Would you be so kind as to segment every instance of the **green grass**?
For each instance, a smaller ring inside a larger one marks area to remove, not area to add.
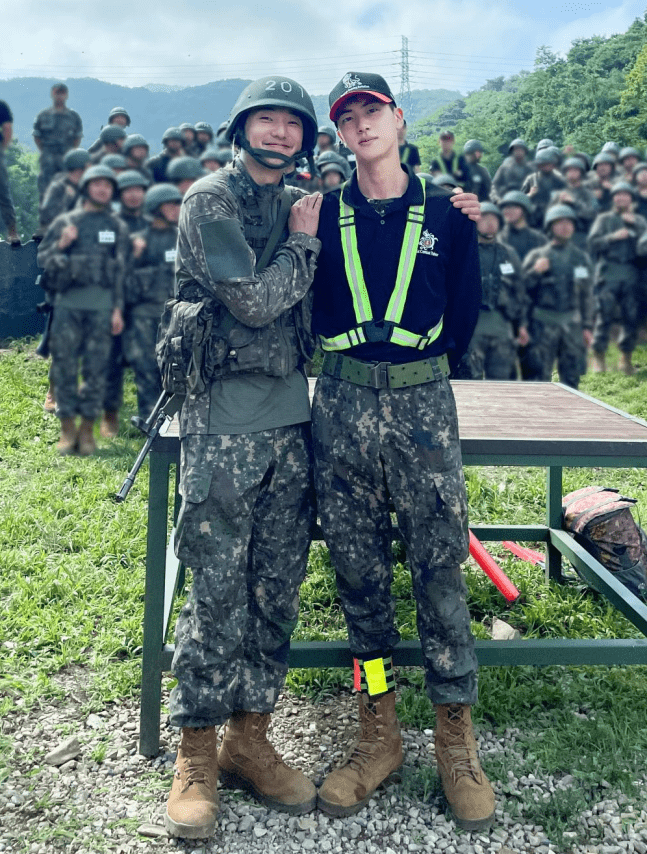
[[[45,362],[34,356],[32,342],[21,342],[0,356],[0,525],[0,647],[3,664],[0,674],[0,715],[50,702],[70,692],[70,679],[86,710],[97,709],[110,700],[137,694],[140,679],[148,477],[145,466],[126,503],[117,506],[112,500],[143,441],[130,429],[113,442],[99,441],[99,454],[89,459],[57,456],[58,421],[41,411],[47,383]],[[484,763],[491,776],[506,785],[508,773],[573,774],[578,785],[547,800],[506,793],[505,809],[543,826],[548,837],[559,842],[563,830],[577,830],[577,813],[609,793],[604,784],[634,800],[647,755],[647,667],[536,668],[481,668],[479,704],[473,709],[477,726],[498,733],[517,728],[515,751]],[[564,586],[544,584],[542,571],[511,556],[497,543],[488,547],[523,595],[510,607],[478,568],[468,567],[469,603],[476,637],[486,637],[496,616],[518,628],[525,637],[640,637],[639,633],[620,613],[576,580]],[[542,523],[545,515],[545,472],[541,469],[471,468],[466,471],[472,523]],[[321,544],[313,545],[295,640],[345,639],[346,631],[328,553]],[[583,378],[582,391],[647,420],[646,369],[629,378],[615,372]],[[617,487],[637,500],[637,519],[647,519],[647,486],[644,469],[564,470],[565,492],[594,482]],[[425,696],[419,669],[401,670],[400,716],[407,726],[433,727],[434,710]],[[316,698],[350,687],[350,673],[337,669],[291,670],[288,689]],[[404,551],[396,544],[394,578],[398,622],[403,638],[415,638],[415,609]],[[433,768],[420,767],[405,782],[405,789],[423,799],[439,795],[438,781]],[[128,383],[122,424],[136,410],[132,382]],[[647,347],[640,347],[635,357],[638,365],[647,365]],[[98,744],[94,756],[100,762],[106,745]],[[0,740],[0,757],[8,755],[7,745]],[[0,783],[7,770],[0,758]]]

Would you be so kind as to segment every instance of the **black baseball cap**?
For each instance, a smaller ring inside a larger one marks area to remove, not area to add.
[[[329,118],[336,123],[339,113],[345,102],[349,97],[360,94],[369,94],[385,104],[391,102],[395,105],[395,99],[385,79],[379,75],[362,72],[349,72],[344,75],[339,83],[334,87],[329,96],[329,103],[330,109]]]

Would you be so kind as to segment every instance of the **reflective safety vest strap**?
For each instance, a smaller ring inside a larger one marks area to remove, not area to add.
[[[423,350],[441,334],[443,325],[442,317],[435,326],[424,335],[408,331],[399,326],[402,317],[415,264],[417,252],[424,222],[426,193],[424,180],[420,179],[423,196],[422,204],[409,207],[394,289],[388,304],[384,320],[375,324],[358,251],[354,209],[343,201],[343,189],[340,198],[340,211],[339,222],[346,274],[352,296],[355,316],[358,325],[354,328],[331,338],[321,337],[322,349],[331,351],[348,349],[368,341],[390,341],[397,344]]]

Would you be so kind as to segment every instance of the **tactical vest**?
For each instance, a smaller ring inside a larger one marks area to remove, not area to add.
[[[491,244],[479,244],[479,253],[481,272],[482,294],[482,308],[490,311],[499,310],[508,318],[512,307],[507,305],[505,284],[510,281],[509,277],[515,273],[507,251],[500,243],[495,242]]]
[[[146,247],[140,258],[135,259],[133,268],[127,277],[125,287],[125,300],[132,314],[138,316],[154,316],[161,317],[165,301],[172,298],[174,292],[177,233],[177,228],[171,227],[161,230],[148,227],[141,235],[146,242]]]
[[[222,302],[209,296],[208,301],[213,318],[209,340],[204,354],[203,375],[204,380],[221,379],[241,373],[258,373],[271,376],[287,377],[300,365],[314,355],[315,344],[311,329],[312,295],[310,291],[300,302],[263,327],[253,328],[239,321]],[[280,191],[255,186],[244,169],[237,165],[230,169],[224,170],[222,180],[226,180],[239,208],[245,239],[254,251],[257,261],[265,248],[277,215]],[[289,233],[286,225],[276,248],[287,240]],[[180,287],[179,297],[183,298],[184,289]],[[293,203],[300,196],[295,193],[292,197]]]
[[[416,259],[424,222],[426,190],[424,181],[419,179],[422,187],[423,203],[409,207],[394,289],[391,296],[383,319],[376,321],[374,318],[358,249],[354,209],[343,201],[345,184],[340,195],[340,211],[339,222],[346,275],[351,292],[357,325],[353,328],[332,338],[320,337],[322,348],[326,351],[340,351],[369,342],[387,341],[399,345],[423,350],[440,336],[443,326],[443,317],[424,335],[406,330],[400,324]]]
[[[543,255],[550,258],[550,270],[541,275],[541,282],[535,303],[536,307],[561,312],[576,311],[579,307],[579,295],[581,287],[581,283],[589,278],[589,273],[586,256],[573,245],[558,248],[551,246]]]
[[[78,235],[67,251],[68,255],[68,263],[62,270],[52,271],[51,281],[48,277],[48,287],[58,291],[91,286],[99,286],[108,290],[114,288],[116,271],[116,251],[120,238],[119,223],[107,212],[91,212],[81,211],[78,215],[74,211],[70,216],[70,221],[77,227]]]

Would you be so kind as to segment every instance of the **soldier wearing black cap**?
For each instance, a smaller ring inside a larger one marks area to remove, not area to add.
[[[429,184],[400,163],[397,133],[404,119],[384,78],[376,74],[349,71],[329,95],[330,113],[346,146],[356,155],[357,170],[341,191],[324,196],[318,234],[322,244],[314,284],[313,325],[325,353],[322,375],[318,378],[313,407],[315,475],[321,522],[335,568],[354,658],[361,731],[358,744],[346,763],[329,774],[319,791],[318,806],[332,816],[355,814],[402,764],[402,742],[395,710],[395,687],[391,651],[398,641],[391,590],[392,568],[389,497],[393,500],[411,565],[428,692],[437,709],[436,756],[442,783],[457,822],[467,830],[487,827],[494,814],[494,794],[479,765],[468,706],[476,701],[476,663],[460,566],[468,555],[467,508],[454,401],[447,376],[466,350],[477,319],[481,297],[476,231],[472,223],[453,206],[449,192]],[[475,195],[462,195],[457,204],[479,208]]]
[[[39,199],[42,199],[49,183],[55,174],[63,169],[63,157],[67,151],[79,146],[83,133],[82,121],[78,113],[66,107],[69,91],[65,83],[54,84],[51,90],[52,107],[41,111],[35,119],[33,133],[35,143],[40,152],[40,172],[38,178]]]
[[[10,189],[7,169],[4,158],[4,153],[13,139],[13,116],[6,102],[0,100],[0,220],[3,221],[7,232],[8,240],[12,245],[19,246],[21,241],[16,229],[16,216]]]

